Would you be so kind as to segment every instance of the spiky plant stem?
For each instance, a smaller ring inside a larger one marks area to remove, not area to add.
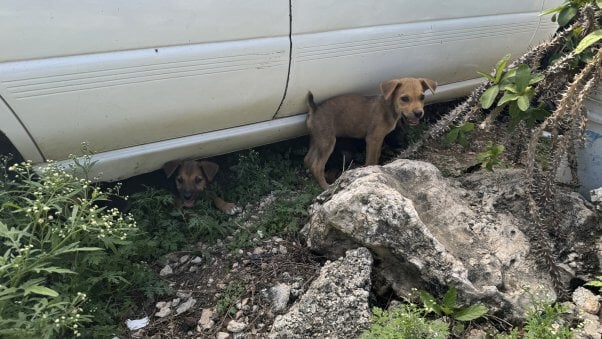
[[[527,191],[528,209],[535,227],[530,229],[530,237],[537,240],[537,249],[549,270],[550,275],[559,298],[566,298],[566,290],[560,279],[560,275],[549,236],[551,226],[556,225],[559,218],[553,207],[557,187],[555,183],[556,173],[563,159],[567,158],[572,165],[571,169],[573,180],[577,180],[576,171],[576,162],[572,159],[576,141],[582,139],[587,119],[583,105],[585,100],[602,77],[602,49],[598,49],[594,58],[575,77],[562,96],[555,111],[534,130],[527,151],[526,183],[529,188]],[[535,176],[535,153],[542,134],[545,129],[552,129],[565,132],[555,138],[551,154],[552,161],[547,173]]]

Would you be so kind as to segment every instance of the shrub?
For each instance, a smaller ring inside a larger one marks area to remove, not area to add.
[[[0,181],[0,254],[0,282],[0,335],[8,337],[26,337],[81,336],[82,327],[90,323],[93,318],[86,302],[88,297],[81,280],[90,278],[90,267],[100,262],[122,245],[127,244],[126,239],[136,231],[136,224],[130,215],[124,215],[117,210],[99,206],[100,202],[107,199],[110,193],[92,185],[87,179],[79,179],[53,163],[38,175],[34,173],[30,163],[24,162],[9,167],[8,172],[4,171]],[[123,272],[118,272],[112,278],[120,284],[126,281]],[[3,159],[4,169],[7,169],[7,159]]]
[[[567,311],[566,307],[560,304],[545,304],[534,302],[532,309],[528,311],[522,334],[515,328],[508,334],[502,334],[497,337],[500,339],[513,339],[524,338],[528,339],[549,338],[567,339],[572,338],[572,331],[562,316]]]
[[[132,216],[108,207],[108,200],[116,195],[118,189],[102,189],[85,179],[78,179],[73,173],[87,173],[92,165],[87,157],[68,171],[52,164],[36,176],[28,162],[9,167],[11,171],[0,174],[0,237],[3,241],[0,248],[4,256],[0,261],[0,281],[7,281],[7,286],[0,286],[0,334],[10,337],[63,337],[67,336],[106,337],[114,335],[125,317],[137,311],[142,299],[152,299],[170,292],[168,286],[140,260],[147,258],[140,254],[140,244],[148,245]]]
[[[428,339],[447,338],[449,335],[448,324],[440,320],[430,320],[426,319],[426,310],[411,303],[406,304],[402,304],[388,311],[385,311],[379,308],[374,308],[373,313],[372,322],[369,328],[362,336],[363,339],[379,338],[392,339]]]

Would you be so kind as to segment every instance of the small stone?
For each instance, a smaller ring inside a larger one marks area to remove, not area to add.
[[[202,258],[198,256],[194,257],[191,261],[191,263],[197,265],[202,263]]]
[[[177,254],[173,253],[170,253],[166,256],[167,262],[176,262],[178,261],[178,257]]]
[[[198,270],[198,266],[193,266],[195,265],[191,266],[189,266],[191,267],[187,270],[191,273],[197,272]]]
[[[168,308],[171,304],[170,302],[160,301],[162,302],[157,302],[156,307],[158,309],[162,309],[166,307],[167,306]]]
[[[177,291],[176,294],[177,297],[183,299],[187,299],[191,297],[192,295],[192,293],[191,292]]]
[[[484,331],[480,329],[472,329],[468,334],[466,338],[469,339],[486,339],[487,337],[487,333]]]
[[[235,319],[238,320],[242,318],[244,314],[244,311],[242,310],[240,310],[236,312]]]
[[[576,336],[574,338],[598,339],[602,338],[602,326],[600,323],[598,316],[586,313],[584,313],[582,317],[583,317],[582,321],[581,328],[577,330]]]
[[[181,300],[180,298],[174,298],[171,303],[171,306],[174,307],[178,306]]]
[[[170,265],[166,265],[159,273],[160,276],[168,276],[173,274],[173,270]]]
[[[218,332],[216,336],[216,339],[228,339],[230,337],[229,333],[223,332]]]
[[[183,264],[187,262],[190,258],[190,256],[189,255],[185,255],[181,257],[180,258],[179,260],[180,264]]]
[[[155,316],[162,318],[167,316],[171,314],[171,312],[172,312],[170,307],[165,307],[159,310],[159,311],[155,313]]]
[[[271,310],[275,313],[280,313],[285,310],[289,300],[290,296],[291,289],[289,285],[280,283],[266,290],[262,291],[264,297],[268,300],[272,307]]]
[[[132,338],[144,338],[145,336],[145,332],[142,328],[131,334]]]
[[[191,308],[193,307],[196,302],[197,301],[193,298],[190,298],[185,302],[180,305],[176,310],[176,315],[182,314],[183,313],[187,311]]]
[[[246,324],[241,322],[238,322],[234,320],[232,320],[228,323],[227,328],[228,332],[237,333],[241,332],[246,328]]]
[[[600,298],[594,294],[589,290],[582,287],[578,287],[572,294],[572,299],[575,304],[577,308],[591,314],[597,314],[600,309]]]
[[[261,247],[256,247],[253,251],[252,253],[256,255],[260,255],[264,253],[266,251]]]
[[[282,254],[287,254],[287,252],[288,252],[286,247],[283,245],[279,245],[279,252]]]
[[[207,308],[202,310],[200,320],[199,318],[198,324],[203,330],[207,330],[212,328],[214,326],[213,315],[214,314],[212,309]]]

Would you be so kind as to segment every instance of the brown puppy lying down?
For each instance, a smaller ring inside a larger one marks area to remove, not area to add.
[[[184,160],[186,161],[175,160],[164,164],[163,169],[167,177],[171,177],[177,169],[175,177],[175,181],[178,195],[175,198],[175,203],[177,207],[187,207],[191,209],[199,196],[207,187],[209,183],[213,180],[219,169],[218,165],[212,162],[203,160]],[[234,215],[242,210],[233,203],[226,202],[215,194],[210,194],[215,206],[226,214]]]
[[[306,123],[310,136],[310,145],[309,150],[304,160],[305,164],[324,190],[328,187],[324,174],[324,167],[335,146],[337,137],[347,137],[365,139],[366,145],[366,165],[376,165],[379,160],[383,141],[386,135],[393,130],[400,119],[411,125],[417,125],[424,114],[424,93],[427,89],[434,93],[437,86],[436,82],[430,79],[422,78],[402,78],[383,82],[380,86],[382,94],[377,96],[345,95],[335,97],[325,101],[317,107],[313,100],[313,94],[309,91],[307,100],[309,108]]]

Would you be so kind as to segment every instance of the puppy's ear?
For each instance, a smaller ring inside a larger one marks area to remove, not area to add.
[[[219,169],[219,166],[215,163],[208,161],[200,161],[196,162],[198,163],[200,167],[207,177],[207,181],[212,181]]]
[[[176,170],[181,164],[182,162],[179,160],[172,160],[174,161],[170,161],[164,164],[162,168],[164,171],[167,178],[171,177]]]
[[[426,78],[421,78],[419,79],[422,85],[423,89],[423,91],[426,91],[427,89],[431,91],[431,93],[434,93],[437,87],[437,83],[433,80]]]
[[[382,94],[383,94],[385,100],[388,100],[392,96],[395,91],[401,84],[400,80],[396,79],[392,80],[386,81],[380,84]]]

